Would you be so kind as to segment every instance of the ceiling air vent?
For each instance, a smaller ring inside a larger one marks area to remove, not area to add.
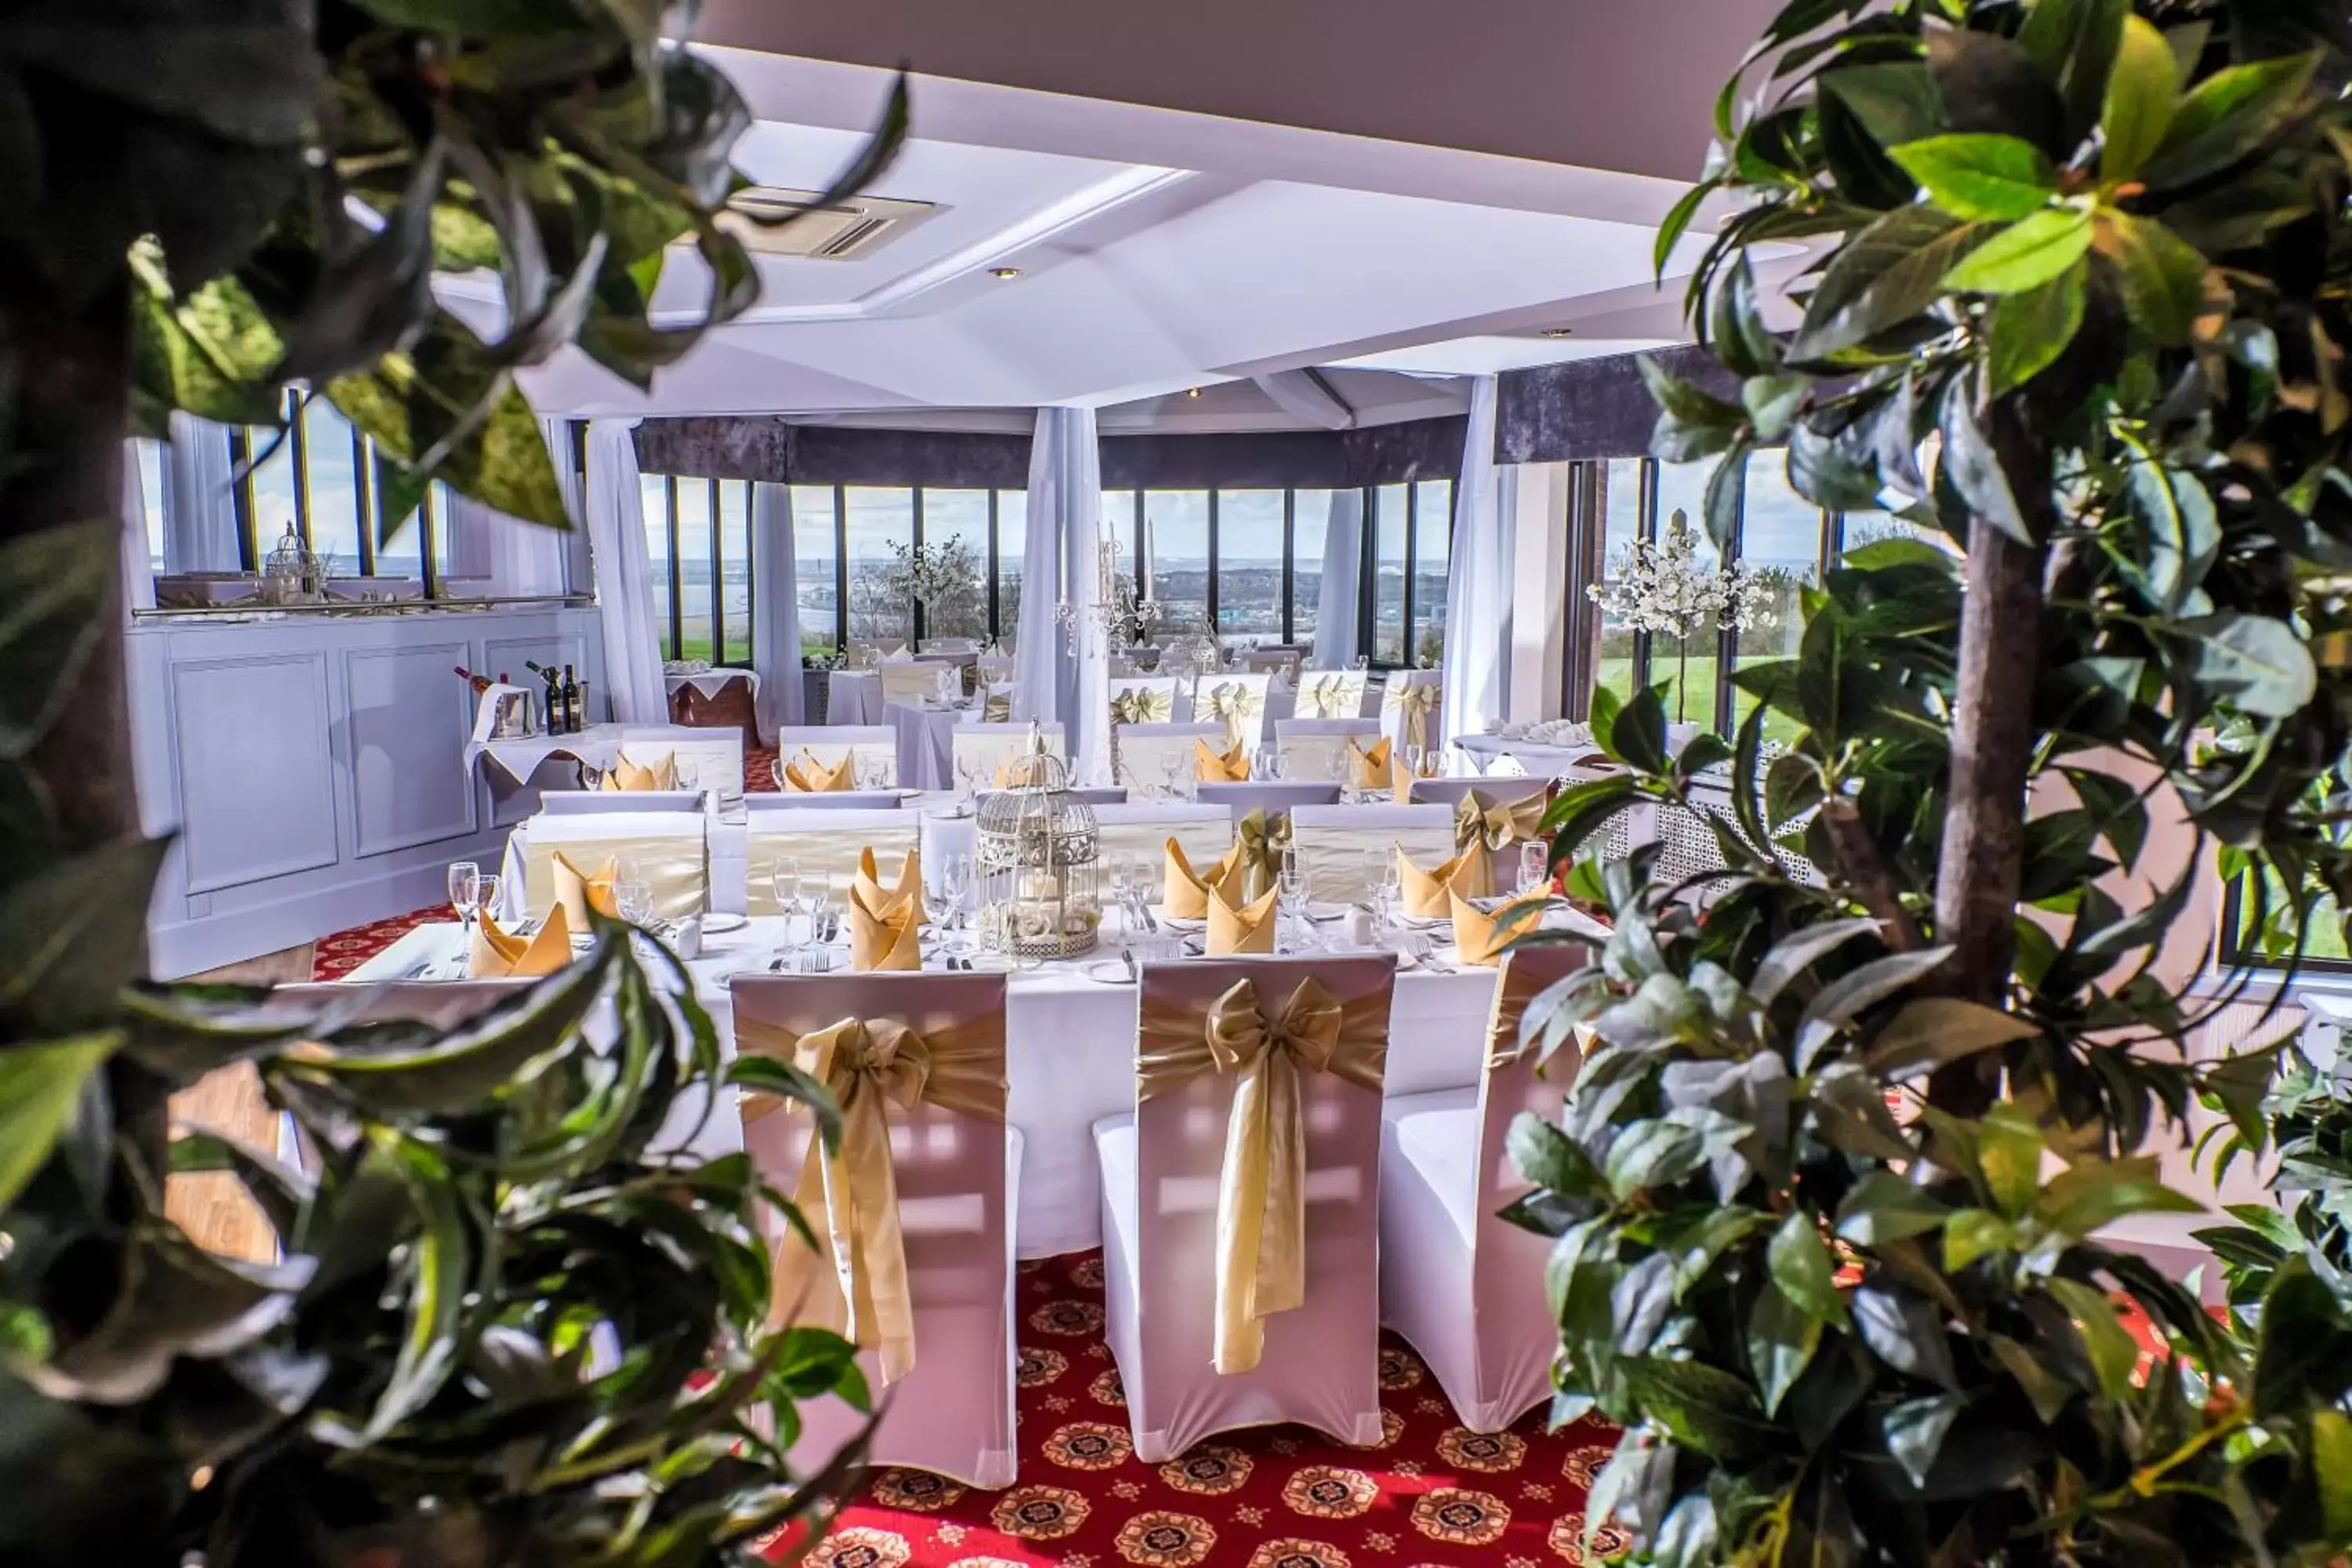
[[[816,206],[821,193],[753,185],[730,195],[719,222],[755,255],[835,260],[863,259],[940,211],[935,204],[859,195]],[[777,219],[797,212],[804,215],[784,226],[764,226],[758,219]]]

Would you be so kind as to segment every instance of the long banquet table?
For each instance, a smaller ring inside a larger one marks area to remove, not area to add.
[[[1024,1134],[1015,1238],[1020,1255],[1035,1258],[1100,1246],[1100,1174],[1091,1130],[1097,1121],[1133,1109],[1138,989],[1132,983],[1093,978],[1117,967],[1116,949],[1108,947],[1091,958],[1046,964],[1009,975],[1007,1032],[1010,1121]],[[1422,967],[1399,973],[1394,994],[1386,1087],[1391,1096],[1476,1086],[1496,973],[1490,969],[1463,967],[1449,973]],[[762,973],[781,951],[783,920],[760,917],[704,939],[701,955],[687,963],[698,997],[709,1011],[730,1058],[734,1049],[730,980],[738,973]],[[463,972],[458,926],[439,922],[416,928],[346,978],[355,983],[408,980]],[[712,1117],[698,1147],[712,1155],[740,1148],[740,1124],[724,1115]],[[927,968],[945,966],[935,952],[927,956]]]

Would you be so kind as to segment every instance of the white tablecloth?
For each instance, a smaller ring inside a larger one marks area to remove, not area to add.
[[[828,673],[826,723],[841,725],[872,725],[883,722],[880,677],[878,671],[869,670],[835,670]]]
[[[665,674],[666,691],[673,695],[683,687],[691,686],[707,698],[717,698],[730,683],[747,682],[756,700],[760,681],[756,672],[743,668],[718,668],[703,671]]]
[[[1008,999],[1009,1119],[1024,1138],[1018,1203],[1018,1251],[1034,1258],[1100,1246],[1100,1176],[1091,1130],[1096,1121],[1133,1110],[1137,988],[1087,977],[1100,958],[1051,964],[1011,976]],[[1465,969],[1454,973],[1408,973],[1397,977],[1385,1091],[1393,1096],[1476,1085],[1496,978],[1492,970]],[[734,1053],[728,979],[737,973],[762,970],[780,950],[782,921],[762,916],[735,931],[712,936],[688,967],[730,1057]],[[461,951],[457,925],[440,922],[415,929],[347,978],[368,984],[409,976],[428,960],[448,967]],[[722,1114],[712,1118],[698,1146],[712,1155],[740,1148],[740,1122]]]
[[[896,730],[898,781],[900,787],[927,790],[950,790],[955,786],[951,744],[956,727],[969,716],[969,710],[926,708],[894,702],[884,706],[885,721]]]
[[[1578,760],[1593,754],[1599,748],[1590,743],[1564,747],[1521,740],[1509,740],[1496,734],[1456,736],[1454,742],[1476,762],[1481,771],[1490,771],[1496,761],[1507,752],[1523,764],[1532,777],[1555,777],[1566,773]]]
[[[487,762],[495,764],[519,784],[527,782],[537,768],[551,757],[562,756],[586,763],[600,769],[610,769],[619,758],[624,727],[618,724],[597,724],[571,734],[534,736],[523,739],[469,742],[465,752],[469,769]]]

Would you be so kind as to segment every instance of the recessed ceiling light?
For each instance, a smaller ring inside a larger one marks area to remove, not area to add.
[[[1022,269],[1016,267],[1003,266],[989,269],[992,277],[1000,280],[1011,280],[1022,277]]]
[[[1574,329],[1566,327],[1554,327],[1541,330],[1538,334],[1540,338],[1556,340],[1569,338],[1574,336]]]
[[[1196,386],[1188,389],[1186,395],[1192,399],[1199,399],[1202,395],[1202,390]]]

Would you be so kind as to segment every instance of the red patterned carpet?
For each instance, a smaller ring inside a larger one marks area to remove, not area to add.
[[[1587,1492],[1615,1443],[1615,1431],[1593,1423],[1547,1434],[1538,1411],[1507,1433],[1483,1437],[1462,1427],[1422,1362],[1391,1335],[1381,1355],[1384,1440],[1377,1448],[1351,1449],[1302,1427],[1259,1428],[1226,1434],[1163,1466],[1135,1459],[1117,1373],[1103,1338],[1102,1255],[1096,1251],[1023,1265],[1020,1283],[1019,1481],[1003,1493],[980,1492],[921,1471],[882,1469],[808,1560],[813,1568],[1478,1568],[1597,1563],[1628,1543],[1613,1527],[1598,1531],[1589,1557],[1580,1544]]]

